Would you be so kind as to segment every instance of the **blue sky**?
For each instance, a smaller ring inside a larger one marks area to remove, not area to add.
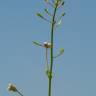
[[[45,60],[45,55],[44,57],[45,50],[41,48],[37,47],[32,44],[32,41],[35,40],[42,42],[47,41],[49,41],[50,37],[50,25],[44,21],[44,22],[40,19],[35,16],[36,12],[43,12],[44,8],[48,7],[44,2],[43,0],[0,0],[0,96],[10,96],[17,95],[13,93],[11,95],[6,89],[8,85],[10,82],[14,83],[17,87],[24,95],[25,96],[47,96],[47,86],[48,88],[47,81],[47,77],[45,74],[45,64],[44,66]],[[96,41],[96,0],[66,0],[65,6],[60,12],[64,10],[66,12],[66,16],[63,19],[61,26],[58,28],[54,34],[55,38],[54,40],[55,46],[54,53],[58,52],[59,48],[60,48],[64,47],[65,51],[64,55],[60,57],[54,61],[54,68],[53,91],[53,96],[96,96]]]

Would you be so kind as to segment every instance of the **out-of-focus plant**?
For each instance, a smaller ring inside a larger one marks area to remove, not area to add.
[[[9,83],[8,87],[8,91],[11,92],[15,92],[19,94],[21,96],[23,96],[23,94],[18,90],[14,84]]]
[[[43,48],[45,48],[46,52],[45,57],[46,55],[46,72],[48,79],[48,96],[51,96],[52,92],[52,85],[53,71],[53,67],[54,59],[60,56],[64,53],[64,48],[60,48],[60,50],[57,54],[57,55],[54,56],[54,55],[53,51],[55,46],[54,45],[54,29],[58,27],[61,23],[62,21],[62,17],[66,16],[65,15],[65,12],[61,12],[61,14],[58,18],[58,16],[55,15],[57,15],[57,11],[64,6],[65,2],[64,0],[45,0],[45,3],[51,7],[52,7],[53,12],[51,13],[49,9],[47,8],[44,9],[45,13],[50,17],[51,17],[51,19],[50,21],[47,17],[43,16],[43,14],[39,12],[36,14],[36,15],[45,21],[46,21],[51,24],[51,28],[49,29],[51,29],[50,36],[50,43],[48,42],[44,42],[43,44],[36,41],[33,41],[34,44]],[[49,64],[48,57],[48,48],[50,51],[50,62]]]

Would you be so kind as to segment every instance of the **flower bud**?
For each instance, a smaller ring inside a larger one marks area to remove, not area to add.
[[[45,9],[45,12],[48,13],[48,9]]]
[[[55,3],[56,6],[59,6],[61,4],[61,0],[56,0]]]
[[[65,16],[65,12],[64,13],[63,11],[62,16]]]

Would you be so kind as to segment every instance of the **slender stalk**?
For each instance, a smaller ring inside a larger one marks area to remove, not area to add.
[[[48,49],[46,47],[46,62],[47,72],[49,70],[48,61],[48,55],[47,57],[48,53]]]
[[[48,96],[51,96],[51,92],[52,82],[52,75],[53,63],[53,45],[54,41],[53,43],[54,39],[54,33],[53,35],[54,30],[55,18],[57,7],[59,5],[56,5],[54,9],[54,13],[52,19],[51,32],[51,42],[52,46],[50,50],[50,56],[51,60],[50,64],[51,63],[50,68],[49,72],[50,70],[50,75],[48,79],[49,84],[48,88],[49,86],[48,92]]]
[[[20,96],[24,96],[23,95],[20,91],[16,90],[16,91]]]

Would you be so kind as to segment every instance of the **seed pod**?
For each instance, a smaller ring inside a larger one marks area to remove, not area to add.
[[[61,48],[60,50],[60,54],[64,53],[64,48]]]
[[[35,14],[39,17],[43,19],[44,18],[41,13],[40,13]]]

